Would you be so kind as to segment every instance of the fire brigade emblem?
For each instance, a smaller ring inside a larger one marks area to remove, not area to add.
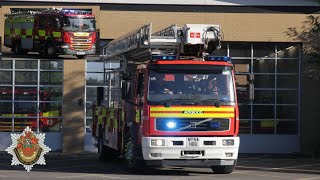
[[[31,172],[30,171],[35,164],[45,165],[46,163],[44,158],[44,154],[48,153],[51,149],[45,145],[44,146],[45,133],[41,133],[37,134],[33,133],[31,129],[27,126],[22,133],[23,134],[11,134],[12,143],[13,144],[4,151],[6,151],[13,156],[11,163],[12,167],[14,165],[23,165],[26,170],[26,171]]]

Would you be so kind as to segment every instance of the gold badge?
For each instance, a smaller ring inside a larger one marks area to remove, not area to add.
[[[23,165],[28,172],[30,172],[30,171],[35,164],[45,165],[46,163],[45,164],[44,154],[48,153],[51,149],[45,145],[44,144],[45,134],[43,133],[36,134],[32,132],[32,130],[28,127],[26,127],[22,133],[23,134],[11,134],[12,144],[12,145],[5,150],[14,157],[13,158],[11,164],[12,165]]]

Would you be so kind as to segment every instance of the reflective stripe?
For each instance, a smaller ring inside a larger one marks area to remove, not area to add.
[[[48,111],[43,113],[43,116],[46,117],[56,117],[60,116],[59,110],[56,110],[52,111]]]
[[[24,39],[28,37],[25,35],[21,35],[21,38],[25,38]]]
[[[21,29],[15,29],[15,35],[20,35],[21,33]]]
[[[61,37],[61,32],[52,32],[54,38],[55,37],[56,38]]]
[[[164,112],[173,111],[205,111],[222,112],[234,112],[234,108],[233,107],[229,108],[230,107],[226,108],[222,107],[217,108],[213,107],[150,107],[150,111],[166,111]]]
[[[45,35],[45,30],[38,30],[38,32],[39,36],[40,36],[44,37]]]
[[[39,39],[39,36],[34,36],[34,39]]]
[[[31,28],[27,28],[26,31],[26,35],[33,35],[33,29]]]

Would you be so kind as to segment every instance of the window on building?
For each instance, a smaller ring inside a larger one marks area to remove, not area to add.
[[[62,120],[62,99],[63,95],[62,88],[63,61],[48,61],[32,60],[28,61],[18,60],[10,60],[0,63],[0,74],[2,74],[2,83],[0,83],[0,131],[17,132],[23,131],[25,127],[29,126],[34,132],[58,132],[61,130]]]

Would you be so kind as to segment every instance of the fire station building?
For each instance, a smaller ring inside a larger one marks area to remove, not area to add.
[[[0,33],[3,53],[10,55],[10,49],[3,46],[5,13],[22,9],[29,9],[54,7],[91,9],[96,18],[96,25],[100,35],[100,47],[112,40],[132,30],[145,24],[152,23],[154,31],[172,24],[180,26],[187,24],[217,24],[221,25],[224,37],[222,47],[216,54],[223,56],[231,56],[235,67],[240,113],[240,153],[299,153],[307,155],[316,155],[320,153],[320,115],[318,103],[320,102],[320,85],[317,73],[312,74],[312,63],[303,53],[304,43],[294,32],[300,33],[309,15],[319,16],[320,6],[316,1],[310,0],[215,0],[211,1],[199,0],[165,0],[161,1],[139,0],[133,0],[129,2],[124,0],[61,0],[57,3],[49,0],[25,0],[21,1],[7,0],[0,2]],[[96,97],[96,87],[103,86],[109,88],[104,81],[104,70],[117,66],[108,62],[101,62],[98,55],[90,56],[85,59],[67,58],[60,57],[56,59],[40,59],[30,53],[26,58],[4,57],[0,64],[0,119],[0,151],[4,151],[11,143],[10,133],[20,133],[23,129],[21,122],[36,125],[36,132],[46,132],[46,144],[53,150],[68,153],[87,151],[95,151],[91,134],[92,111],[91,106]],[[254,83],[254,98],[249,98],[245,90],[250,80]],[[39,123],[42,119],[50,117],[51,126],[45,127]],[[32,111],[39,112],[44,108],[50,109],[51,113],[31,115]],[[8,89],[15,90],[14,93],[8,93]]]

